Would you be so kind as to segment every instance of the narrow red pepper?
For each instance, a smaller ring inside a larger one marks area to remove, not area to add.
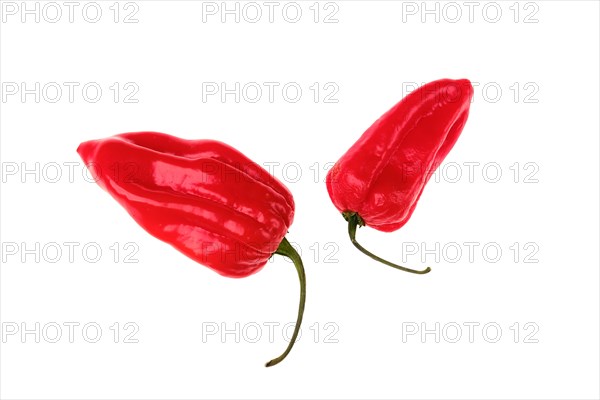
[[[97,183],[122,205],[138,224],[153,236],[171,245],[187,256],[226,277],[239,278],[246,277],[259,271],[273,254],[287,256],[294,262],[300,282],[300,301],[296,325],[291,341],[283,354],[267,363],[266,367],[278,364],[289,354],[296,340],[302,320],[305,305],[306,283],[304,268],[300,257],[284,236],[293,221],[295,207],[293,197],[286,187],[261,167],[227,144],[212,140],[186,140],[158,132],[138,132],[118,135],[104,139],[84,142],[76,150],[97,179]]]
[[[455,144],[467,120],[473,91],[470,81],[444,79],[429,83],[410,93],[375,122],[337,162],[329,172],[326,178],[327,189],[333,203],[348,222],[348,230],[351,241],[359,250],[378,261],[404,271],[420,274],[429,272],[430,268],[420,271],[403,267],[384,260],[363,248],[355,239],[357,226],[369,226],[384,232],[394,231],[405,225],[411,216],[428,180]]]

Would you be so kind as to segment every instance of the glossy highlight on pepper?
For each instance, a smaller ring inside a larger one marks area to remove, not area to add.
[[[98,184],[120,203],[136,222],[150,234],[172,246],[190,258],[226,277],[239,278],[246,277],[259,271],[274,253],[291,258],[297,270],[301,286],[299,311],[295,331],[288,347],[281,356],[269,362],[267,366],[275,365],[285,358],[293,346],[301,324],[306,295],[304,270],[301,259],[285,237],[293,221],[295,209],[294,199],[288,189],[268,172],[231,146],[215,140],[188,140],[157,132],[137,132],[122,134],[103,139],[81,143],[77,151],[97,180]]]
[[[464,127],[468,117],[473,91],[470,81],[464,79],[458,80],[442,79],[424,85],[409,94],[371,125],[357,141],[336,163],[329,172],[326,179],[327,190],[334,205],[348,222],[348,231],[352,242],[360,251],[385,264],[405,271],[420,274],[429,272],[430,268],[420,271],[407,268],[391,263],[376,256],[364,249],[355,239],[357,226],[367,226],[386,232],[396,231],[408,222],[429,179],[455,144]]]

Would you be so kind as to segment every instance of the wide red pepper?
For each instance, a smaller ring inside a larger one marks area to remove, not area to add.
[[[429,272],[430,268],[420,271],[399,266],[382,259],[364,249],[355,239],[357,226],[369,226],[381,231],[390,232],[401,228],[410,218],[428,180],[455,144],[467,120],[473,89],[471,83],[467,79],[459,80],[443,79],[426,84],[409,94],[375,122],[337,162],[328,173],[326,180],[328,192],[334,204],[348,222],[348,231],[352,243],[365,254],[387,265],[409,272],[421,274]]]
[[[227,277],[240,278],[258,272],[273,254],[281,254],[293,260],[300,280],[300,303],[295,330],[286,351],[279,357],[270,361],[267,366],[276,365],[289,354],[297,337],[304,311],[306,286],[304,269],[300,257],[284,236],[292,223],[295,209],[293,197],[286,187],[261,167],[227,144],[212,140],[187,140],[156,132],[138,132],[118,135],[104,139],[84,142],[76,150],[97,179],[97,183],[121,204],[139,225],[156,238],[168,243],[192,259]]]

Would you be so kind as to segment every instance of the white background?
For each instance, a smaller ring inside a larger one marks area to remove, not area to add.
[[[468,5],[438,3],[439,21],[417,3],[341,1],[320,5],[316,24],[313,2],[299,2],[303,14],[296,24],[283,19],[281,2],[269,23],[268,8],[261,1],[262,19],[253,24],[254,10],[234,21],[235,16],[203,15],[203,2],[138,1],[131,5],[120,4],[117,24],[112,1],[98,3],[103,13],[96,24],[83,19],[81,1],[69,23],[68,8],[59,2],[63,18],[54,24],[55,11],[41,2],[39,24],[31,14],[22,22],[20,1],[16,15],[3,1],[0,78],[3,84],[1,109],[2,213],[1,321],[2,325],[0,392],[2,398],[424,398],[599,398],[598,139],[599,3],[595,2],[478,3],[470,19]],[[261,164],[279,162],[274,174],[292,190],[298,208],[288,238],[302,249],[308,280],[308,297],[302,336],[285,362],[268,370],[262,365],[285,349],[282,325],[295,320],[299,286],[292,265],[278,255],[258,274],[242,280],[227,279],[196,263],[144,232],[110,196],[82,177],[83,167],[75,151],[80,142],[127,131],[156,130],[187,138],[215,138],[229,143]],[[358,232],[359,241],[377,254],[415,268],[430,265],[434,270],[426,276],[410,275],[375,263],[356,251],[347,238],[345,222],[331,203],[324,186],[325,164],[336,161],[374,120],[406,94],[405,87],[446,77],[465,78],[478,83],[465,131],[446,160],[446,175],[429,183],[410,222],[396,233],[382,233],[365,227]],[[280,83],[272,103],[266,90],[258,103],[215,95],[203,100],[203,83]],[[301,86],[303,94],[295,104],[282,97],[281,87],[290,81]],[[104,90],[96,104],[83,98],[81,88],[92,81]],[[86,323],[97,323],[103,331],[98,343],[89,343],[81,332]],[[96,263],[84,259],[82,247],[99,246],[103,255]],[[40,83],[40,96],[7,93],[24,82],[30,90]],[[234,330],[239,322],[239,335],[206,335],[209,326]],[[125,343],[126,322],[135,323],[137,343]],[[62,96],[55,104],[52,83],[44,94],[42,88],[53,81],[63,88]],[[32,333],[21,337],[21,328],[32,329],[40,323],[40,343]],[[70,344],[66,323],[80,323]],[[137,84],[136,103],[126,103],[124,98]],[[77,82],[71,103],[64,82]],[[78,242],[72,261],[64,242]],[[421,337],[422,327],[433,331],[439,323],[439,344],[433,332]],[[316,104],[310,88],[316,81],[321,88]],[[62,337],[54,344],[54,324],[62,326]],[[271,343],[267,323],[279,323]],[[323,100],[332,87],[339,89],[329,104]],[[123,23],[124,17],[134,11],[138,23]],[[478,242],[471,260],[465,242]],[[137,247],[136,264],[123,259]],[[112,86],[116,81],[121,88],[115,104]],[[120,337],[114,343],[114,324],[119,323]],[[337,24],[322,21],[333,11]],[[74,162],[72,180],[64,163]],[[478,324],[470,341],[468,323]],[[252,344],[258,323],[262,337]],[[492,343],[497,325],[503,335]],[[463,334],[455,344],[456,325]],[[53,263],[58,246],[63,256]],[[407,336],[407,330],[416,327],[420,332]],[[463,256],[452,263],[458,247]],[[472,180],[467,165],[475,165]]]

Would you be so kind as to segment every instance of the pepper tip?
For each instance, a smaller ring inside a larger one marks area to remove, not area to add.
[[[81,158],[86,164],[92,161],[93,154],[96,152],[98,144],[98,140],[89,140],[91,141],[86,141],[79,144],[77,148],[77,152]]]

